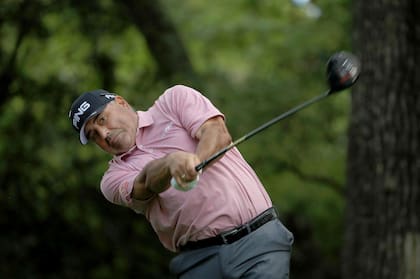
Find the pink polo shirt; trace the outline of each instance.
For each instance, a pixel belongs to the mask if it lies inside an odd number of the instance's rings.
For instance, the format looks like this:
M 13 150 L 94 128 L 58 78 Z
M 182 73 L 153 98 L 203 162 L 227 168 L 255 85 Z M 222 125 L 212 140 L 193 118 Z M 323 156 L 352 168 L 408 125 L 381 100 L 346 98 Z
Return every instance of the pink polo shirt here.
M 197 187 L 187 192 L 178 191 L 172 187 L 147 201 L 134 200 L 130 196 L 135 178 L 147 163 L 173 152 L 181 150 L 194 153 L 197 143 L 195 135 L 199 127 L 208 119 L 217 116 L 223 116 L 210 101 L 197 91 L 185 86 L 177 85 L 165 91 L 147 111 L 138 111 L 139 123 L 136 139 L 136 145 L 128 152 L 112 159 L 101 181 L 101 191 L 110 202 L 128 207 L 139 213 L 144 214 L 154 229 L 163 245 L 171 251 L 176 251 L 179 246 L 187 242 L 214 236 L 221 232 L 243 224 L 271 206 L 271 200 L 257 176 L 236 148 L 231 149 L 218 161 L 205 169 L 201 175 Z

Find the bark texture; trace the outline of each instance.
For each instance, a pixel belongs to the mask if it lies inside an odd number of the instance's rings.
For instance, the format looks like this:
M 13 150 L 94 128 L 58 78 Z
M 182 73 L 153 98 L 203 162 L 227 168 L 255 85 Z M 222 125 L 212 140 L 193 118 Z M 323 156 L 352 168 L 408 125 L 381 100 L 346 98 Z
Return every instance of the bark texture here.
M 352 99 L 352 112 L 349 130 L 348 162 L 346 196 L 348 205 L 346 211 L 346 230 L 343 256 L 342 277 L 356 279 L 400 279 L 411 279 L 420 278 L 420 72 L 420 2 L 416 0 L 386 0 L 372 1 L 354 0 L 353 30 L 354 47 L 362 62 L 362 72 L 360 80 L 353 90 Z

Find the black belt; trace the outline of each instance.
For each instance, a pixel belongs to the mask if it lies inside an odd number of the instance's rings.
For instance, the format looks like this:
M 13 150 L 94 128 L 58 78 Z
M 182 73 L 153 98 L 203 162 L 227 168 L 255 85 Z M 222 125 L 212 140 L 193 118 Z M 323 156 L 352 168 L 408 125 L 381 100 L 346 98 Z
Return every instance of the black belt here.
M 275 207 L 273 207 L 266 210 L 245 224 L 242 225 L 226 232 L 220 233 L 219 235 L 209 238 L 203 239 L 196 241 L 191 241 L 180 247 L 180 251 L 184 251 L 196 249 L 203 248 L 216 245 L 229 244 L 234 242 L 249 234 L 268 222 L 278 217 Z

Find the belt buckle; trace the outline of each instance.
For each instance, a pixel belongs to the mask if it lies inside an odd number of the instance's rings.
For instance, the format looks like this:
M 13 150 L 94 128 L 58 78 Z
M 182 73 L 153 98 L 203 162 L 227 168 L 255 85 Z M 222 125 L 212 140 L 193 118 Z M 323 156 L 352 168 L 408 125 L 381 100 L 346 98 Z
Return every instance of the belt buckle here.
M 228 238 L 233 235 L 237 233 L 240 230 L 237 228 L 235 228 L 227 232 L 223 233 L 220 234 L 221 237 L 224 244 L 229 244 L 229 240 Z

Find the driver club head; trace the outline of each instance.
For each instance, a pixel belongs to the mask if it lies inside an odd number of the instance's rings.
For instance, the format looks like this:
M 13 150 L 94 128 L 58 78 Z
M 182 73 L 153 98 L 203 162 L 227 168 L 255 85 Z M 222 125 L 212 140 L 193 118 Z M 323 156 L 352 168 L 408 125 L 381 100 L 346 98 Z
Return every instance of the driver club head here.
M 327 63 L 327 79 L 330 89 L 330 94 L 343 90 L 352 86 L 357 80 L 359 76 L 360 72 L 360 62 L 358 58 L 354 55 L 348 52 L 342 51 L 331 56 Z

